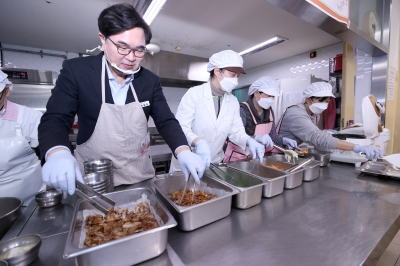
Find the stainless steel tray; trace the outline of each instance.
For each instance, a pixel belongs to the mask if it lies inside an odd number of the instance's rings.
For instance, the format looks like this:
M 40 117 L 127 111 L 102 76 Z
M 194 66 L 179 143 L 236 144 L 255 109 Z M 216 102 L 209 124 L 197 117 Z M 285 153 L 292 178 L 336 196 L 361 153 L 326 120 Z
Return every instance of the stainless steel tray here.
M 255 206 L 261 202 L 262 196 L 263 191 L 264 181 L 251 175 L 242 172 L 235 169 L 229 168 L 224 165 L 220 165 L 219 168 L 234 178 L 228 177 L 218 170 L 214 170 L 219 176 L 215 175 L 212 171 L 208 170 L 204 174 L 213 178 L 230 186 L 239 191 L 239 193 L 234 196 L 233 199 L 232 205 L 237 208 L 242 209 L 246 209 Z
M 317 150 L 313 149 L 309 149 L 309 150 L 308 154 L 304 154 L 303 157 L 305 158 L 314 157 L 315 159 L 316 160 L 321 162 L 321 167 L 328 165 L 330 161 L 330 157 L 332 152 L 328 151 Z
M 285 179 L 285 188 L 288 189 L 292 189 L 297 187 L 301 185 L 302 183 L 303 178 L 304 168 L 299 168 L 301 169 L 294 171 L 296 172 L 287 172 L 286 170 L 294 165 L 293 163 L 289 163 L 276 160 L 273 159 L 268 156 L 263 158 L 262 166 L 263 165 L 267 166 L 266 167 L 274 165 L 282 169 L 287 175 Z
M 400 170 L 396 169 L 392 164 L 385 162 L 378 162 L 368 161 L 363 164 L 359 167 L 356 169 L 360 172 L 361 172 L 372 175 L 380 175 L 390 177 L 396 179 L 400 179 Z
M 282 193 L 284 189 L 285 179 L 288 175 L 287 173 L 260 165 L 260 164 L 248 161 L 241 161 L 239 162 L 231 163 L 227 164 L 228 167 L 233 168 L 256 177 L 264 181 L 263 192 L 263 196 L 268 198 L 273 197 Z
M 319 161 L 312 161 L 312 162 L 305 166 L 304 168 L 303 181 L 312 181 L 319 177 L 319 173 L 321 162 Z M 280 154 L 276 154 L 278 155 L 272 155 L 267 157 L 270 158 L 270 159 L 283 162 L 287 162 L 284 155 Z M 299 164 L 305 161 L 307 159 L 302 158 L 298 158 L 298 160 L 295 160 L 295 163 Z
M 122 265 L 132 265 L 155 257 L 163 253 L 167 246 L 168 228 L 174 227 L 178 224 L 172 216 L 160 202 L 152 191 L 148 188 L 138 188 L 134 189 L 126 190 L 106 194 L 108 197 L 116 202 L 116 206 L 136 201 L 141 197 L 143 193 L 146 194 L 151 204 L 164 223 L 164 225 L 154 229 L 132 235 L 126 237 L 93 247 L 83 248 L 78 248 L 79 239 L 82 226 L 84 226 L 82 210 L 89 209 L 94 209 L 94 207 L 86 201 L 78 200 L 76 206 L 75 210 L 63 255 L 64 259 L 75 257 L 75 261 L 77 265 L 108 265 L 112 264 L 113 266 Z
M 231 210 L 232 198 L 233 195 L 238 193 L 238 191 L 230 187 L 207 176 L 203 176 L 202 181 L 206 183 L 208 187 L 222 189 L 228 193 L 225 196 L 216 198 L 206 202 L 187 207 L 178 206 L 170 200 L 169 195 L 173 192 L 184 189 L 185 184 L 184 175 L 180 172 L 171 174 L 155 176 L 160 179 L 152 181 L 157 195 L 167 207 L 178 222 L 178 227 L 184 231 L 191 231 L 208 224 L 223 218 L 229 215 Z M 193 182 L 190 182 L 191 178 L 186 189 L 193 189 Z

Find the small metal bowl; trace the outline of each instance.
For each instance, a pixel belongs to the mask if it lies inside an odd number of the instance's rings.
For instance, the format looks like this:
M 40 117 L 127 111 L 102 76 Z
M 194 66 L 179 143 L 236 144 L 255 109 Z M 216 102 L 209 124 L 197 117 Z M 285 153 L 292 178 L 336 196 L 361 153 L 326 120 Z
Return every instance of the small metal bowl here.
M 49 190 L 51 191 L 42 192 L 38 194 L 35 196 L 35 200 L 37 203 L 39 207 L 45 207 L 43 208 L 50 207 L 60 204 L 62 200 L 62 194 L 61 194 L 54 190 Z
M 0 266 L 8 266 L 8 263 L 6 261 L 2 260 L 0 260 Z
M 9 240 L 2 243 L 0 243 L 0 259 L 1 259 L 7 262 L 9 266 L 20 265 L 28 265 L 34 261 L 38 256 L 41 244 L 41 237 L 38 235 L 23 235 L 25 236 L 20 236 Z M 29 246 L 28 250 L 23 250 L 20 254 L 10 257 L 10 253 L 13 252 L 12 249 L 17 248 L 26 248 Z
M 20 216 L 22 212 L 21 208 L 22 204 L 22 202 L 20 199 L 12 197 L 0 197 L 0 239 L 5 235 L 16 219 Z

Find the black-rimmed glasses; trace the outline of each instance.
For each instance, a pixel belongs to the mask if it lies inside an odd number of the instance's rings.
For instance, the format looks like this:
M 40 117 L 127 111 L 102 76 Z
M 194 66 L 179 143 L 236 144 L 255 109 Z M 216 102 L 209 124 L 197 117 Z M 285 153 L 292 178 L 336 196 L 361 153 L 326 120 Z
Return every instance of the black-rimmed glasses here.
M 135 57 L 139 57 L 140 58 L 144 56 L 148 51 L 146 47 L 139 49 L 132 49 L 128 47 L 122 46 L 121 46 L 117 44 L 109 38 L 108 39 L 116 46 L 117 50 L 118 53 L 125 56 L 130 54 L 132 52 L 134 53 Z

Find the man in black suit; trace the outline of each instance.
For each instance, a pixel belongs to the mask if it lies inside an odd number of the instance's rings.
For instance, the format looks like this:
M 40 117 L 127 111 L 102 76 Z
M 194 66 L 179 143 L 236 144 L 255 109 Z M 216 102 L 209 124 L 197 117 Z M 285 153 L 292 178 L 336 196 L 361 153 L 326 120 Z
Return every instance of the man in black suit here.
M 197 182 L 202 177 L 205 166 L 201 158 L 189 150 L 186 138 L 178 122 L 170 110 L 164 97 L 158 76 L 140 66 L 152 36 L 150 28 L 130 4 L 116 4 L 103 10 L 98 19 L 99 33 L 103 52 L 94 57 L 78 58 L 64 61 L 62 69 L 47 105 L 47 111 L 42 117 L 39 129 L 39 146 L 42 159 L 46 160 L 42 170 L 43 180 L 46 184 L 73 194 L 75 190 L 75 179 L 82 181 L 83 162 L 95 159 L 110 159 L 113 163 L 115 185 L 136 183 L 155 176 L 148 145 L 150 140 L 146 123 L 151 115 L 158 130 L 176 156 L 187 180 L 190 172 Z M 70 153 L 68 135 L 76 114 L 79 120 L 79 129 L 75 157 Z

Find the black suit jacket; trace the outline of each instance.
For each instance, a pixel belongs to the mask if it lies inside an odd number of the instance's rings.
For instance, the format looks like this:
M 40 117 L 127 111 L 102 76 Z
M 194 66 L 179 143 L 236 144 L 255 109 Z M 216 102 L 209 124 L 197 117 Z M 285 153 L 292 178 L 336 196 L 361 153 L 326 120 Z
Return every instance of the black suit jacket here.
M 74 120 L 75 114 L 78 114 L 79 131 L 77 138 L 77 145 L 81 144 L 87 141 L 93 133 L 100 112 L 101 104 L 101 74 L 102 60 L 103 52 L 95 56 L 77 58 L 64 61 L 62 70 L 61 71 L 46 107 L 46 111 L 42 118 L 38 129 L 39 145 L 40 152 L 42 159 L 50 148 L 59 145 L 70 147 L 69 138 L 69 133 Z M 142 108 L 147 118 L 152 117 L 158 130 L 173 152 L 178 147 L 182 145 L 188 145 L 186 138 L 178 122 L 170 110 L 162 91 L 159 77 L 150 71 L 142 67 L 140 71 L 136 73 L 132 82 L 137 95 L 140 102 L 149 101 L 150 105 Z M 107 75 L 107 71 L 105 69 L 106 102 L 114 104 Z M 131 90 L 128 91 L 126 103 L 130 103 L 135 101 Z

